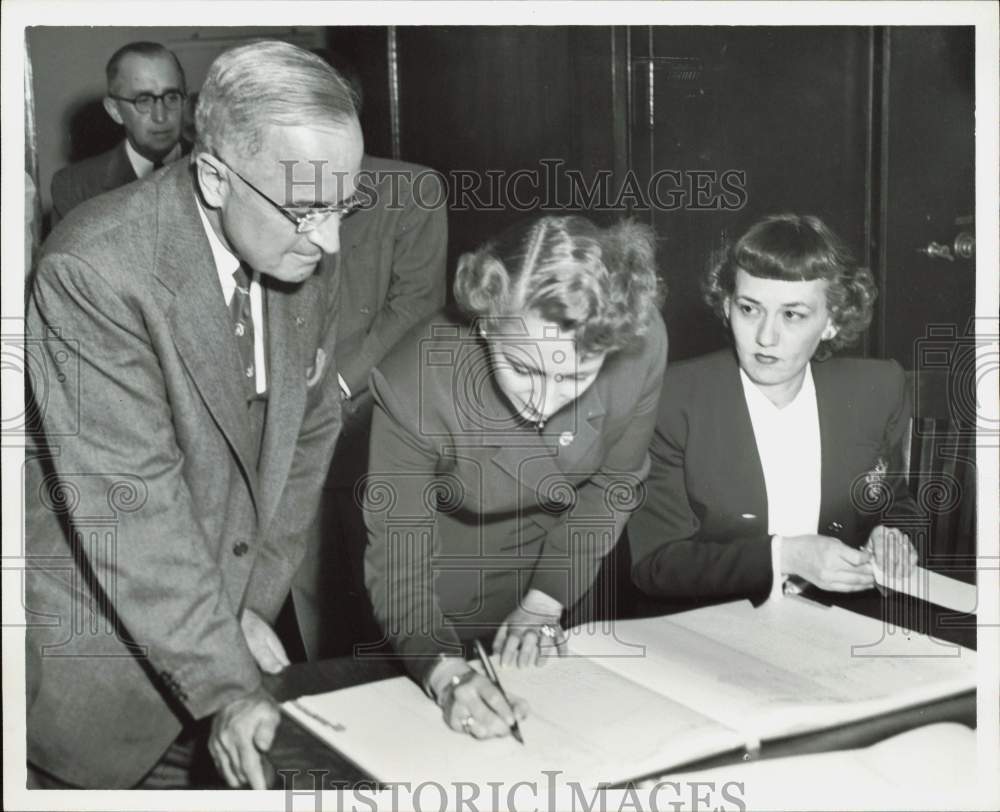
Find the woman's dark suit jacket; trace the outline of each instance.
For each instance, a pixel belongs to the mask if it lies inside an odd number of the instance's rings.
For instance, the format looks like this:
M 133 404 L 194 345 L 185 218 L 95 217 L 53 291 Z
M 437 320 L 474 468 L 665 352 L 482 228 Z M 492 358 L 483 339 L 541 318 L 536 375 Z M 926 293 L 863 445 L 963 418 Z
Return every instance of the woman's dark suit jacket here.
M 649 466 L 648 453 L 667 354 L 666 330 L 658 314 L 640 346 L 608 356 L 590 389 L 550 419 L 542 432 L 519 423 L 494 383 L 485 342 L 469 327 L 441 313 L 412 330 L 372 373 L 371 384 L 375 399 L 365 506 L 369 545 L 366 556 L 366 581 L 377 619 L 413 674 L 420 679 L 439 654 L 461 652 L 461 641 L 481 636 L 487 641 L 529 588 L 539 589 L 569 607 L 593 584 L 603 557 L 612 550 L 636 501 Z
M 766 490 L 759 455 L 734 353 L 726 350 L 672 366 L 665 378 L 651 453 L 651 468 L 644 505 L 632 516 L 628 526 L 635 584 L 648 596 L 684 600 L 716 596 L 765 600 L 773 584 Z M 846 359 L 812 363 L 820 428 L 822 463 L 819 533 L 838 537 L 850 546 L 863 546 L 872 527 L 881 524 L 911 527 L 917 508 L 905 487 L 901 449 L 911 415 L 902 368 L 894 361 Z

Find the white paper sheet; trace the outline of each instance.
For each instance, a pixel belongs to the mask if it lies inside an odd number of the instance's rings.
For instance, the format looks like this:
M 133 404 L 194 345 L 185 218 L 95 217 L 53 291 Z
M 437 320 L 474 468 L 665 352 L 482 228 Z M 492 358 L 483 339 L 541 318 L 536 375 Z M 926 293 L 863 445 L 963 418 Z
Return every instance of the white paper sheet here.
M 530 706 L 529 717 L 521 723 L 524 746 L 510 737 L 479 741 L 445 727 L 441 710 L 407 678 L 397 678 L 286 702 L 283 710 L 368 773 L 382 781 L 499 782 L 536 781 L 545 786 L 549 780 L 545 772 L 558 772 L 558 781 L 577 780 L 583 787 L 618 782 L 742 746 L 742 740 L 735 732 L 690 709 L 586 660 L 561 658 L 532 669 L 497 669 L 508 696 L 524 698 Z
M 929 602 L 962 614 L 972 614 L 976 611 L 978 595 L 976 586 L 943 575 L 920 567 L 914 567 L 911 573 L 901 578 L 885 573 L 876 566 L 875 571 L 876 582 L 891 589 Z

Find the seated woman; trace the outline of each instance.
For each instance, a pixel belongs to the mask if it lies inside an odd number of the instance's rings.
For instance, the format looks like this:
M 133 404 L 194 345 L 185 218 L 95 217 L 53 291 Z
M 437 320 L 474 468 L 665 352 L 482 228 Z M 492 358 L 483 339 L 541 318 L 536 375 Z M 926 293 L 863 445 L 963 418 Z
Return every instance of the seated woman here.
M 658 310 L 654 237 L 647 227 L 625 222 L 603 231 L 581 217 L 545 217 L 515 227 L 459 261 L 453 290 L 462 318 L 439 314 L 410 332 L 371 375 L 375 401 L 365 504 L 369 541 L 365 577 L 376 617 L 405 665 L 442 707 L 447 725 L 477 737 L 506 735 L 512 710 L 488 680 L 466 664 L 462 645 L 481 638 L 505 664 L 532 665 L 546 645 L 550 654 L 561 644 L 560 615 L 591 587 L 603 559 L 615 546 L 648 470 L 648 453 L 667 354 L 666 332 Z
M 696 599 L 749 598 L 758 603 L 803 580 L 828 590 L 851 591 L 871 588 L 876 566 L 906 572 L 917 558 L 907 534 L 887 528 L 918 513 L 903 483 L 901 449 L 911 415 L 902 369 L 892 360 L 828 359 L 832 352 L 855 341 L 870 322 L 875 291 L 870 271 L 858 267 L 837 237 L 815 216 L 779 215 L 757 222 L 731 248 L 706 279 L 706 300 L 731 331 L 735 347 L 672 366 L 665 379 L 653 442 L 646 500 L 628 523 L 634 582 L 644 594 L 681 603 Z

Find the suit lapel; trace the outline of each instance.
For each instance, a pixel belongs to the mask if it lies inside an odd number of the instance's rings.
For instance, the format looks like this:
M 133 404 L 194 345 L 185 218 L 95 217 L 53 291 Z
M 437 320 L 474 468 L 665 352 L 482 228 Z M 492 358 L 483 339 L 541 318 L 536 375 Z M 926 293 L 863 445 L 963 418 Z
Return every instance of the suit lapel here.
M 281 292 L 264 283 L 267 303 L 268 404 L 264 431 L 260 475 L 260 482 L 262 490 L 261 519 L 262 526 L 266 527 L 275 511 L 290 469 L 305 409 L 306 395 L 304 371 L 300 368 L 301 356 L 297 314 L 299 296 L 290 292 Z
M 175 345 L 205 404 L 236 454 L 257 504 L 256 452 L 247 417 L 246 398 L 238 349 L 232 338 L 229 317 L 211 252 L 197 208 L 188 162 L 178 162 L 159 183 L 156 265 L 158 279 L 173 295 L 168 315 Z
M 739 518 L 750 521 L 760 520 L 766 533 L 768 525 L 768 506 L 763 469 L 737 363 L 734 359 L 725 376 L 719 376 L 722 390 L 716 403 L 719 413 L 715 422 L 718 433 L 718 459 L 727 460 L 728 474 L 725 479 L 731 492 L 723 495 L 724 503 L 735 505 Z
M 837 403 L 843 404 L 842 393 L 838 394 L 828 372 L 831 368 L 824 364 L 811 363 L 816 394 L 817 408 L 820 431 L 821 459 L 821 499 L 819 532 L 837 535 L 838 529 L 831 526 L 836 521 L 843 529 L 849 517 L 834 515 L 835 505 L 843 499 L 837 500 L 838 484 L 844 481 L 843 473 L 837 471 L 837 461 L 843 457 L 836 452 L 837 443 L 842 443 L 849 433 L 838 419 L 838 415 L 847 413 L 845 408 L 840 411 L 831 407 Z

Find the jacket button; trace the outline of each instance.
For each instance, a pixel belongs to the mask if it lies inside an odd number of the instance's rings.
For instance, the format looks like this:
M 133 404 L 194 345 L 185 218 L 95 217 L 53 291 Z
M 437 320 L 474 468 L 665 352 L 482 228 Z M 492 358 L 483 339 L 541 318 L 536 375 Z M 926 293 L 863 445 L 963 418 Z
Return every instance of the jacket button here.
M 239 557 L 245 555 L 249 549 L 249 545 L 245 542 L 242 541 L 237 543 L 233 546 L 233 554 Z
M 360 313 L 364 315 L 369 315 L 371 311 L 369 306 L 365 305 L 364 305 L 360 307 Z

